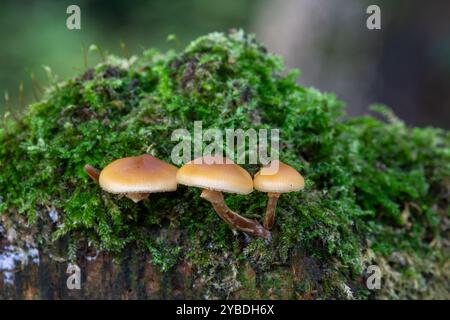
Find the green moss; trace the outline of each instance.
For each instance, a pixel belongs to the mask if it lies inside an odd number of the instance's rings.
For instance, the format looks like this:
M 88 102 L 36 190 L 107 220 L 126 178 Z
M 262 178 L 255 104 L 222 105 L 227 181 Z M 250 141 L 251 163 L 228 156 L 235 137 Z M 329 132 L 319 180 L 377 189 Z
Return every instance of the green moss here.
M 239 31 L 228 34 L 214 33 L 195 40 L 183 52 L 148 50 L 140 57 L 127 60 L 111 56 L 103 63 L 74 78 L 49 85 L 42 101 L 32 105 L 19 120 L 6 120 L 0 132 L 0 210 L 4 216 L 24 215 L 32 225 L 44 219 L 46 206 L 54 206 L 60 213 L 62 219 L 53 233 L 53 240 L 69 236 L 76 247 L 77 241 L 89 241 L 101 249 L 119 253 L 129 246 L 150 252 L 154 263 L 166 272 L 181 260 L 190 261 L 200 276 L 212 283 L 230 277 L 242 284 L 249 283 L 249 292 L 255 292 L 255 286 L 273 288 L 274 295 L 280 297 L 349 297 L 342 288 L 345 283 L 357 298 L 369 297 L 369 292 L 359 280 L 366 264 L 380 264 L 398 252 L 416 257 L 417 261 L 438 265 L 445 260 L 445 227 L 448 223 L 448 198 L 450 175 L 450 133 L 434 128 L 409 128 L 385 107 L 374 106 L 384 121 L 369 116 L 344 120 L 343 104 L 332 95 L 296 85 L 297 71 L 286 72 L 279 57 L 269 54 L 252 36 Z M 273 239 L 270 244 L 236 235 L 218 218 L 209 204 L 199 198 L 199 190 L 180 186 L 177 192 L 151 195 L 147 201 L 136 204 L 127 199 L 104 193 L 84 174 L 83 167 L 86 163 L 102 168 L 114 159 L 148 152 L 167 161 L 176 142 L 169 141 L 172 131 L 181 127 L 192 131 L 194 120 L 203 120 L 203 128 L 279 128 L 281 143 L 280 158 L 300 171 L 306 178 L 306 190 L 280 197 Z M 310 268 L 307 282 L 292 279 L 292 275 L 268 274 L 262 285 L 230 273 L 230 266 L 239 270 L 248 263 L 262 275 L 277 266 L 293 264 L 293 252 L 302 250 L 307 258 L 315 261 L 320 277 Z M 228 196 L 226 202 L 247 217 L 261 219 L 266 203 L 266 194 L 255 192 L 248 196 Z M 405 278 L 418 278 L 424 271 L 422 262 L 403 266 Z M 210 294 L 224 296 L 240 287 L 231 281 L 228 285 L 210 287 Z M 410 288 L 408 293 L 383 292 L 383 296 L 424 295 L 423 291 Z M 448 274 L 437 274 L 432 280 L 441 289 Z M 248 165 L 246 169 L 254 173 L 258 167 Z M 286 293 L 285 286 L 293 287 L 294 292 Z

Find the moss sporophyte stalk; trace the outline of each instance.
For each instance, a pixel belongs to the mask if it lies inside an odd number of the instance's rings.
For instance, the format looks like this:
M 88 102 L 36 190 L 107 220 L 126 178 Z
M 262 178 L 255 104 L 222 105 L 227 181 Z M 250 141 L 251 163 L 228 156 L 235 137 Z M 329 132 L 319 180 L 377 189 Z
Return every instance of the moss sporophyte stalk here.
M 180 52 L 173 50 L 163 53 L 151 48 L 138 57 L 124 58 L 109 55 L 102 63 L 66 81 L 51 81 L 41 100 L 30 105 L 22 116 L 4 117 L 0 131 L 0 241 L 14 228 L 23 247 L 32 244 L 45 251 L 53 249 L 55 242 L 65 252 L 64 261 L 75 261 L 87 246 L 119 257 L 129 252 L 140 252 L 150 255 L 147 262 L 169 277 L 182 266 L 191 270 L 196 297 L 275 298 L 449 298 L 448 250 L 450 173 L 450 133 L 442 129 L 408 127 L 385 106 L 376 105 L 371 108 L 379 116 L 345 117 L 343 104 L 334 95 L 297 85 L 298 71 L 284 69 L 281 58 L 271 54 L 251 35 L 235 31 L 228 34 L 214 33 L 196 39 Z M 173 186 L 176 176 L 171 169 L 171 153 L 177 142 L 171 140 L 171 133 L 181 128 L 193 135 L 195 121 L 201 121 L 204 129 L 279 130 L 279 159 L 304 177 L 304 190 L 298 176 L 293 192 L 264 190 L 247 193 L 245 181 L 233 190 L 186 183 Z M 103 183 L 98 171 L 118 159 L 137 158 L 146 163 L 155 157 L 168 182 L 159 181 L 160 191 L 118 185 L 119 176 L 109 175 L 111 189 L 104 193 L 97 182 Z M 366 284 L 368 266 L 376 266 L 381 270 L 382 284 L 379 290 L 369 290 Z M 263 237 L 246 237 L 245 232 L 264 235 L 268 230 L 259 224 L 268 210 L 267 229 L 277 204 L 270 242 Z M 261 169 L 261 163 L 247 163 L 235 163 L 252 177 Z M 133 196 L 136 203 L 111 192 Z M 234 233 L 228 226 L 244 228 Z M 252 154 L 245 145 L 246 158 Z M 227 191 L 225 206 L 222 191 Z

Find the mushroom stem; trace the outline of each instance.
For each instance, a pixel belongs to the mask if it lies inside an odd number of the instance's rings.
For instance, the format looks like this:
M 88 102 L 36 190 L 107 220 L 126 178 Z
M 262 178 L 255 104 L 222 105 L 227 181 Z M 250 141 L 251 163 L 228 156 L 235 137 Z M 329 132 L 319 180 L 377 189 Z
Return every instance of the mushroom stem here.
M 270 230 L 272 227 L 274 223 L 275 219 L 275 213 L 277 202 L 280 196 L 280 193 L 270 193 L 272 192 L 268 193 L 268 202 L 266 210 L 266 212 L 263 224 L 265 228 Z
M 87 163 L 84 167 L 85 172 L 87 173 L 92 180 L 98 184 L 99 182 L 99 177 L 100 173 L 97 169 L 92 166 L 88 164 Z
M 227 223 L 233 228 L 251 235 L 253 236 L 260 237 L 266 239 L 270 239 L 271 235 L 269 231 L 267 230 L 260 224 L 257 221 L 245 218 L 234 212 L 225 204 L 224 199 L 222 192 L 211 190 L 204 189 L 201 194 L 201 198 L 208 200 L 213 206 L 217 214 Z
M 125 196 L 130 199 L 134 202 L 136 203 L 143 200 L 147 199 L 149 197 L 149 193 L 126 193 Z

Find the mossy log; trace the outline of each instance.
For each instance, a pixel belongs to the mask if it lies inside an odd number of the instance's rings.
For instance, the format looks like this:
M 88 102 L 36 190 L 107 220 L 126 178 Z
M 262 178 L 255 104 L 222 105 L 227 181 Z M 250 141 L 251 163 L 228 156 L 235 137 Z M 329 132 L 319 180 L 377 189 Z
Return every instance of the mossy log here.
M 191 268 L 187 264 L 181 263 L 170 273 L 165 274 L 160 272 L 158 268 L 149 263 L 145 257 L 132 252 L 129 256 L 118 259 L 106 253 L 99 253 L 95 260 L 80 259 L 79 265 L 81 278 L 80 289 L 67 287 L 67 280 L 72 273 L 67 273 L 68 263 L 54 261 L 46 255 L 40 255 L 39 264 L 30 264 L 19 271 L 15 271 L 13 283 L 4 283 L 4 279 L 0 279 L 0 299 L 6 299 L 145 299 L 178 299 L 201 298 L 200 290 L 196 290 L 191 286 L 192 282 Z
M 31 227 L 27 225 L 19 218 L 14 227 L 4 219 L 5 224 L 11 227 L 10 232 L 1 234 L 0 243 L 5 250 L 0 254 L 0 258 L 4 268 L 0 273 L 0 299 L 209 299 L 213 298 L 234 299 L 313 299 L 322 297 L 322 273 L 319 259 L 307 256 L 301 249 L 297 249 L 285 263 L 272 266 L 263 270 L 258 263 L 243 261 L 239 266 L 231 258 L 219 257 L 230 262 L 218 261 L 217 265 L 206 272 L 199 272 L 199 267 L 189 261 L 179 261 L 171 266 L 169 270 L 163 270 L 160 264 L 152 263 L 152 254 L 139 249 L 133 244 L 119 253 L 110 253 L 98 250 L 84 243 L 77 248 L 76 257 L 69 259 L 67 239 L 52 241 L 50 245 L 39 245 L 39 250 L 34 247 L 37 234 L 48 237 L 54 228 L 52 223 L 43 224 L 39 223 Z M 173 244 L 182 244 L 184 231 L 162 228 L 156 232 Z M 80 270 L 80 289 L 68 287 L 69 277 L 75 273 L 67 268 L 74 263 Z M 249 238 L 235 233 L 240 242 L 248 244 Z M 362 276 L 357 281 L 364 281 Z M 214 260 L 219 258 L 210 257 Z
M 239 30 L 228 34 L 214 33 L 197 39 L 180 52 L 170 50 L 163 54 L 154 49 L 146 50 L 140 57 L 122 58 L 109 56 L 98 65 L 66 81 L 60 81 L 47 69 L 50 81 L 41 98 L 20 114 L 5 113 L 0 130 L 0 298 L 35 299 L 96 298 L 152 298 L 342 299 L 449 298 L 449 253 L 450 133 L 438 128 L 410 128 L 383 106 L 372 106 L 379 115 L 346 119 L 342 103 L 334 95 L 298 85 L 296 71 L 285 71 L 280 57 L 271 54 L 252 36 Z M 171 136 L 176 129 L 185 129 L 193 136 L 196 121 L 202 121 L 203 129 L 280 129 L 280 160 L 292 166 L 305 177 L 305 190 L 280 195 L 271 241 L 253 238 L 232 230 L 216 214 L 210 203 L 200 197 L 201 190 L 180 185 L 176 192 L 154 194 L 139 203 L 102 191 L 83 169 L 87 163 L 100 170 L 115 159 L 147 153 L 171 163 L 171 152 L 180 141 L 172 141 Z M 244 217 L 262 222 L 267 202 L 267 194 L 256 191 L 248 195 L 225 195 L 226 204 Z M 81 267 L 81 290 L 67 290 L 68 263 Z M 373 290 L 367 287 L 369 265 L 380 270 L 381 286 Z M 253 176 L 262 166 L 258 164 L 242 164 Z
M 319 286 L 320 274 L 318 262 L 305 257 L 301 258 L 301 253 L 294 255 L 292 263 L 287 265 L 274 267 L 268 272 L 259 272 L 253 268 L 250 263 L 244 264 L 236 273 L 237 278 L 222 279 L 220 288 L 218 282 L 213 294 L 204 279 L 195 274 L 192 264 L 188 262 L 180 262 L 169 272 L 161 272 L 160 268 L 152 264 L 149 256 L 131 251 L 120 257 L 106 253 L 98 253 L 95 258 L 82 258 L 76 261 L 80 270 L 81 280 L 80 289 L 69 289 L 66 282 L 73 273 L 67 272 L 68 262 L 56 261 L 44 253 L 40 255 L 39 262 L 17 267 L 12 278 L 6 282 L 7 277 L 0 277 L 0 299 L 137 299 L 205 299 L 209 298 L 250 299 L 268 298 L 275 299 L 312 299 L 320 296 Z M 295 288 L 311 280 L 316 283 L 316 288 L 300 296 Z M 273 286 L 273 282 L 278 282 L 282 285 Z

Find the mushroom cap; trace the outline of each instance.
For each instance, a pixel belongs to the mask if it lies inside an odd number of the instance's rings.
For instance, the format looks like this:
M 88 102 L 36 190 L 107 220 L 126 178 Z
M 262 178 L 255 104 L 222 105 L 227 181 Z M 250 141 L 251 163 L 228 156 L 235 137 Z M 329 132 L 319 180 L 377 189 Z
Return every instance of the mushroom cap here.
M 106 166 L 100 173 L 99 182 L 101 188 L 110 193 L 148 193 L 174 191 L 177 189 L 176 177 L 177 167 L 160 160 L 150 155 L 146 154 L 139 156 L 122 158 L 114 161 Z
M 250 194 L 253 190 L 253 182 L 249 173 L 241 167 L 233 163 L 230 159 L 219 156 L 207 156 L 205 157 L 201 157 L 187 163 L 178 170 L 177 175 L 177 183 L 189 186 L 230 193 L 243 194 Z
M 304 179 L 300 173 L 290 166 L 285 164 L 278 160 L 273 160 L 278 162 L 278 171 L 274 174 L 261 174 L 261 171 L 257 172 L 254 178 L 254 188 L 259 191 L 263 192 L 282 193 L 286 193 L 291 192 L 298 191 L 304 188 Z

